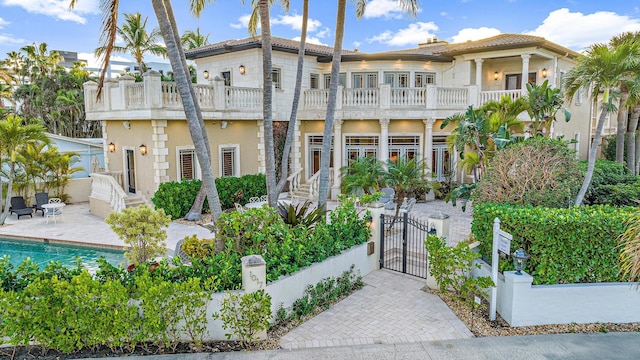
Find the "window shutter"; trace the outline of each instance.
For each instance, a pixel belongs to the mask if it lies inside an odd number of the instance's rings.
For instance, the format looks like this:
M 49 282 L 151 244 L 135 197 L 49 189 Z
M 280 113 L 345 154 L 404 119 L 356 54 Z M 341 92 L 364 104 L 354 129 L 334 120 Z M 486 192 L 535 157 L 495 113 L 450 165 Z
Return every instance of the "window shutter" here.
M 223 148 L 221 152 L 222 174 L 220 174 L 224 177 L 231 177 L 235 175 L 235 148 Z
M 195 154 L 195 150 L 180 150 L 180 162 L 181 176 L 180 180 L 184 179 L 191 180 L 195 179 L 195 160 L 194 162 Z

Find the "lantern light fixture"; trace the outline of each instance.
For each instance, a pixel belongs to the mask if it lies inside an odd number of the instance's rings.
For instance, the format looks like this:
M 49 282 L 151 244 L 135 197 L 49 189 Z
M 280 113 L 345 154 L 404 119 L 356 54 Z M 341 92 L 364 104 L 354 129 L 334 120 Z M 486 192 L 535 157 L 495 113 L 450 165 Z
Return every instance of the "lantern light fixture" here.
M 246 69 L 244 65 L 240 65 L 239 68 L 239 73 L 242 75 L 244 75 L 246 71 Z
M 139 146 L 139 148 L 141 155 L 145 156 L 147 154 L 147 150 L 148 150 L 146 145 L 143 144 Z
M 209 79 L 210 74 L 208 70 L 204 70 L 203 73 L 204 80 L 205 79 Z
M 516 270 L 515 274 L 518 275 L 522 275 L 522 271 L 525 267 L 527 262 L 530 257 L 529 254 L 526 253 L 523 248 L 520 248 L 517 250 L 512 254 L 514 266 Z
M 499 74 L 496 70 L 494 73 L 494 80 L 498 81 L 496 80 L 498 80 L 498 76 Z
M 116 145 L 112 142 L 111 141 L 108 145 L 108 151 L 112 153 L 115 152 L 116 148 Z

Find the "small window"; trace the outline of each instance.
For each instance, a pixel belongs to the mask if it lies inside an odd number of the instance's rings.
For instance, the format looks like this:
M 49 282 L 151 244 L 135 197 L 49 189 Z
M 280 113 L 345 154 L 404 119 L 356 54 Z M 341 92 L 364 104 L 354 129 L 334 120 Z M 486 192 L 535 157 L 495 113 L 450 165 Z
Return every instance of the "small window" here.
M 179 148 L 177 152 L 178 158 L 178 181 L 181 181 L 182 179 L 191 180 L 198 178 L 198 166 L 196 154 L 195 149 L 191 148 Z
M 339 76 L 339 86 L 341 86 L 345 87 L 346 81 L 346 73 L 340 73 Z M 325 89 L 329 89 L 330 85 L 330 81 L 331 75 L 329 74 L 325 74 L 324 77 L 324 81 Z
M 224 81 L 224 85 L 227 86 L 231 86 L 231 72 L 229 71 L 224 71 L 220 73 L 221 77 Z
M 275 68 L 273 68 L 272 71 L 272 79 L 273 85 L 275 88 L 276 89 L 282 89 L 281 76 L 281 69 Z
M 384 84 L 390 84 L 392 88 L 402 88 L 409 87 L 409 72 L 384 72 Z
M 415 87 L 425 87 L 429 84 L 435 84 L 435 73 L 416 73 L 415 76 Z
M 220 177 L 235 177 L 239 176 L 239 145 L 220 145 Z
M 310 89 L 318 89 L 319 87 L 319 75 L 317 74 L 310 74 Z
M 352 88 L 374 88 L 378 87 L 378 82 L 377 78 L 378 74 L 377 72 L 372 72 L 368 73 L 354 73 L 352 76 Z

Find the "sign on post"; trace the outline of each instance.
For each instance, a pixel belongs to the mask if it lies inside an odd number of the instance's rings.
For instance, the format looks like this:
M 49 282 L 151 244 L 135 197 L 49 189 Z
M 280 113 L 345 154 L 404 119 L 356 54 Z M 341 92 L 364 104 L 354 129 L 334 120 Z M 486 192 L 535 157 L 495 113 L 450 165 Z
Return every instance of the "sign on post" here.
M 489 313 L 491 322 L 496 319 L 497 301 L 498 268 L 498 259 L 499 261 L 498 253 L 499 251 L 510 256 L 510 244 L 512 239 L 512 235 L 500 229 L 500 220 L 496 218 L 494 219 L 493 234 L 492 256 L 491 261 L 491 278 L 494 284 L 490 291 L 490 308 Z

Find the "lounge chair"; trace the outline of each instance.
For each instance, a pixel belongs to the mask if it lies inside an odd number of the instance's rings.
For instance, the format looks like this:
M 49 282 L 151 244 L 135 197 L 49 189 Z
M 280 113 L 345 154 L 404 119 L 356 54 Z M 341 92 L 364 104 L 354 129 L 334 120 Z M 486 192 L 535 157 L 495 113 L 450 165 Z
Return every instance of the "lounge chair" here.
M 30 215 L 28 216 L 32 217 L 33 213 L 33 209 L 26 206 L 24 199 L 22 196 L 16 196 L 11 198 L 11 205 L 10 212 L 17 215 L 18 219 L 22 216 Z
M 395 194 L 395 192 L 393 188 L 386 187 L 379 190 L 382 194 L 379 200 L 380 203 L 384 204 L 386 210 L 391 210 L 395 209 L 395 205 L 393 202 Z
M 41 211 L 43 217 L 45 214 L 45 209 L 41 207 L 44 204 L 48 204 L 49 200 L 48 193 L 44 192 L 40 192 L 42 193 L 36 193 L 35 196 L 36 203 L 34 206 L 35 211 L 33 212 L 37 213 L 37 211 Z
M 409 213 L 412 209 L 415 203 L 416 203 L 416 199 L 414 198 L 412 198 L 410 199 L 400 207 L 399 213 Z

